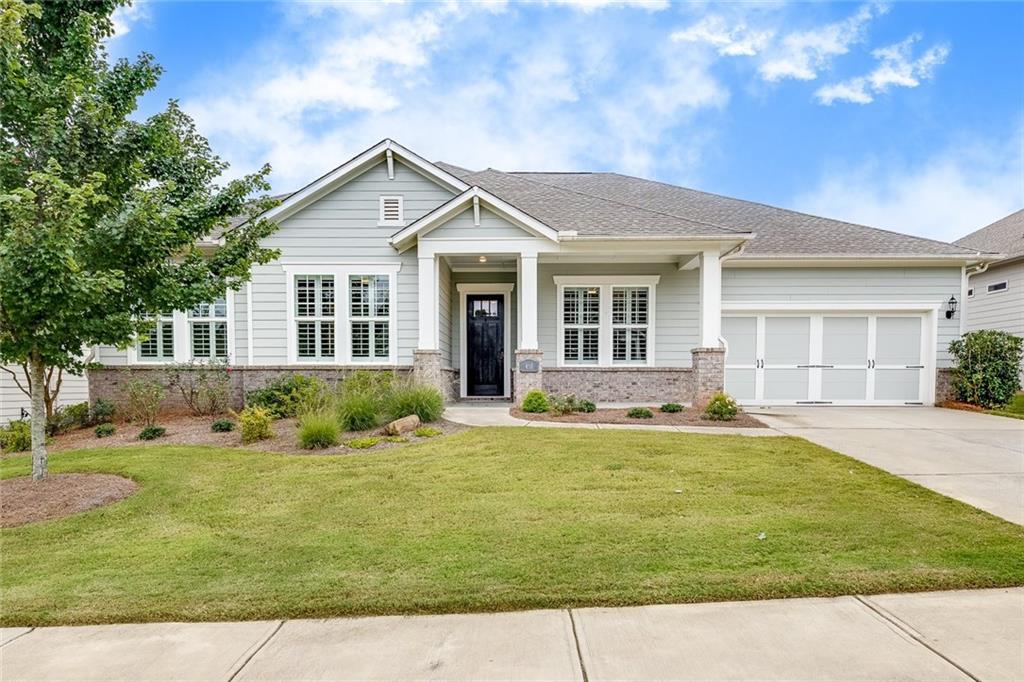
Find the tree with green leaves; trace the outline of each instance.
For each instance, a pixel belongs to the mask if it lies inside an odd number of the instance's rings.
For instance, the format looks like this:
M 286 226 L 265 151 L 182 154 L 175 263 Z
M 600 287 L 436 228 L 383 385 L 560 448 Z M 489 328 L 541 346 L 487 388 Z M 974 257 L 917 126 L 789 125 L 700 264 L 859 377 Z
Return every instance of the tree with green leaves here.
M 259 217 L 270 205 L 267 167 L 240 179 L 217 184 L 227 167 L 213 152 L 192 121 L 172 100 L 163 111 L 142 120 L 132 118 L 140 98 L 155 87 L 162 70 L 148 54 L 110 64 L 104 42 L 113 34 L 111 14 L 125 0 L 63 0 L 59 2 L 0 0 L 0 363 L 25 364 L 32 401 L 33 478 L 46 477 L 45 404 L 48 372 L 83 372 L 83 349 L 99 344 L 126 347 L 152 327 L 147 314 L 189 307 L 213 299 L 247 281 L 253 263 L 266 263 L 278 255 L 260 244 L 277 226 Z M 212 240 L 219 244 L 215 250 L 201 247 Z

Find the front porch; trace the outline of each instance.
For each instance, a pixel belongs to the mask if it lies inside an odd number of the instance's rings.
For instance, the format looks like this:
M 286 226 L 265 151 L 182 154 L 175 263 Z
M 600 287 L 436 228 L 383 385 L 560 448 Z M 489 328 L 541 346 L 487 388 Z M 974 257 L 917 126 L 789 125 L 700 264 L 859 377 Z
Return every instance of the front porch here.
M 441 387 L 449 401 L 502 397 L 518 404 L 529 390 L 539 388 L 551 394 L 573 394 L 600 402 L 674 402 L 699 404 L 724 387 L 724 353 L 721 340 L 721 248 L 696 249 L 678 241 L 639 248 L 634 244 L 584 245 L 585 253 L 566 253 L 565 245 L 546 245 L 535 239 L 494 241 L 421 239 L 418 245 L 418 346 L 414 353 L 414 371 L 419 380 Z

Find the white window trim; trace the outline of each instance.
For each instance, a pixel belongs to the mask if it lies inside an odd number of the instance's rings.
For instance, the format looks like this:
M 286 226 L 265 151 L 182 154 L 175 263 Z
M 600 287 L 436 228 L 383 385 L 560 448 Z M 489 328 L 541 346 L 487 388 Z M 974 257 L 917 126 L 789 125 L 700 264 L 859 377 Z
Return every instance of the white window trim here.
M 338 352 L 337 326 L 338 308 L 338 279 L 330 275 L 313 275 L 305 274 L 293 276 L 293 281 L 299 277 L 314 277 L 314 310 L 322 313 L 322 298 L 323 282 L 325 277 L 329 278 L 333 286 L 334 300 L 332 304 L 335 311 L 329 316 L 320 314 L 314 315 L 297 316 L 297 304 L 295 304 L 295 332 L 297 336 L 297 326 L 301 323 L 316 323 L 314 338 L 314 346 L 319 352 L 322 341 L 320 333 L 320 329 L 327 323 L 334 328 L 333 351 L 331 356 L 322 356 L 297 358 L 297 338 L 296 339 L 296 353 L 297 361 L 304 363 L 311 362 L 335 362 Z
M 557 288 L 556 305 L 556 366 L 561 367 L 584 368 L 591 367 L 642 367 L 655 365 L 656 331 L 656 288 L 661 275 L 624 275 L 622 276 L 553 276 Z M 600 312 L 599 359 L 597 363 L 566 363 L 564 355 L 564 320 L 563 313 L 565 287 L 598 287 L 600 291 Z M 612 351 L 613 328 L 612 319 L 612 295 L 611 291 L 613 287 L 645 287 L 649 288 L 648 307 L 648 316 L 647 355 L 646 362 L 612 362 Z
M 1008 290 L 1009 292 L 1008 280 L 1003 280 L 998 282 L 993 282 L 990 284 L 986 285 L 986 295 L 1006 293 Z M 1000 285 L 1005 285 L 1003 288 L 994 290 L 992 288 L 993 286 L 997 286 Z
M 225 317 L 208 316 L 204 317 L 193 316 L 191 310 L 185 312 L 185 325 L 187 330 L 188 342 L 186 354 L 190 361 L 199 362 L 225 362 L 232 363 L 234 359 L 234 345 L 233 341 L 234 333 L 233 325 L 234 311 L 233 301 L 235 292 L 230 290 L 225 294 Z M 222 359 L 215 356 L 206 356 L 198 357 L 193 355 L 192 323 L 215 323 L 224 321 L 226 337 L 226 357 Z M 211 333 L 210 340 L 211 347 L 215 352 L 215 337 Z M 178 355 L 176 347 L 175 355 Z M 214 302 L 210 302 L 211 307 Z
M 401 195 L 381 195 L 379 198 L 379 205 L 378 226 L 405 227 L 407 224 L 404 217 L 404 197 Z M 400 219 L 396 221 L 391 221 L 385 220 L 385 215 L 384 208 L 386 200 L 397 200 Z
M 288 364 L 304 366 L 315 365 L 396 365 L 398 355 L 397 282 L 402 263 L 385 262 L 381 263 L 326 264 L 308 263 L 291 263 L 282 265 L 286 280 L 286 347 Z M 389 277 L 389 356 L 387 360 L 374 358 L 353 360 L 351 356 L 349 276 L 385 275 Z M 295 277 L 301 275 L 330 275 L 335 277 L 335 357 L 326 359 L 298 359 L 297 354 L 297 332 L 295 294 Z M 344 313 L 339 312 L 338 305 L 344 305 Z
M 138 351 L 139 339 L 127 348 L 127 364 L 165 364 L 209 361 L 209 358 L 192 358 L 191 347 L 190 321 L 188 311 L 174 310 L 170 317 L 173 323 L 174 358 L 141 358 Z M 219 320 L 224 319 L 227 323 L 227 343 L 228 353 L 227 360 L 228 364 L 235 364 L 235 290 L 229 290 L 226 297 L 227 303 L 227 318 L 215 318 Z M 165 319 L 169 316 L 160 316 Z
M 463 370 L 467 365 L 467 331 L 466 327 L 467 309 L 467 294 L 498 294 L 503 296 L 504 359 L 503 363 L 504 389 L 503 397 L 507 398 L 511 396 L 511 366 L 508 359 L 515 354 L 511 346 L 511 326 L 509 322 L 509 311 L 511 294 L 515 287 L 515 283 L 457 283 L 456 288 L 459 294 L 459 353 L 460 397 L 467 398 L 467 373 Z

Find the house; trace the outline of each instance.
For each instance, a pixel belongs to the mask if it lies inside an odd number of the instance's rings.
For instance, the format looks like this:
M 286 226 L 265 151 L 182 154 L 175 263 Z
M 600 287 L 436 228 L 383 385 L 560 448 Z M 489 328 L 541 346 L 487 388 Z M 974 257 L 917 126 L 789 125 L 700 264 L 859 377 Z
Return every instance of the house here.
M 575 173 L 476 171 L 426 160 L 392 140 L 384 140 L 290 195 L 265 215 L 281 227 L 265 244 L 281 250 L 278 261 L 253 267 L 251 283 L 210 304 L 157 317 L 153 333 L 126 351 L 101 347 L 98 360 L 108 368 L 90 372 L 94 398 L 115 390 L 125 367 L 157 371 L 167 362 L 226 357 L 238 394 L 284 372 L 301 372 L 330 377 L 354 368 L 399 370 L 443 389 L 448 398 L 520 398 L 531 388 L 612 402 L 702 401 L 723 388 L 745 404 L 930 404 L 950 362 L 946 345 L 960 334 L 960 320 L 947 307 L 963 294 L 966 270 L 989 260 L 977 250 L 612 173 Z
M 1003 255 L 1002 259 L 979 268 L 970 276 L 965 301 L 965 331 L 992 329 L 1005 331 L 1024 338 L 1024 208 L 968 235 L 955 242 L 960 246 Z M 1024 384 L 1024 363 L 1022 363 L 1021 379 Z
M 13 364 L 0 367 L 0 426 L 5 426 L 11 421 L 27 417 L 31 407 L 31 400 L 21 388 L 29 385 L 22 366 Z M 83 402 L 89 399 L 88 380 L 86 375 L 75 375 L 65 371 L 60 377 L 60 387 L 56 404 L 59 407 Z M 50 381 L 51 388 L 56 387 L 58 377 L 54 376 Z

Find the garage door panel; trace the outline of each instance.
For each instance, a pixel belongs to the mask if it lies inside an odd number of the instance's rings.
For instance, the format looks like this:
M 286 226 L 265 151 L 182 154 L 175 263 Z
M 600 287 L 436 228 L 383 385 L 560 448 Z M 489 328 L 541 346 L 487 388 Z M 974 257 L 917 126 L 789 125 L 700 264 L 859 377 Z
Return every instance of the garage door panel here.
M 722 324 L 723 336 L 727 343 L 728 351 L 727 364 L 734 365 L 754 365 L 757 358 L 757 317 L 728 317 L 723 319 Z
M 920 317 L 889 317 L 879 316 L 877 320 L 876 346 L 875 359 L 877 365 L 913 365 L 920 364 L 921 356 L 921 337 L 922 321 Z
M 867 316 L 851 317 L 835 317 L 827 316 L 823 319 L 822 362 L 828 365 L 846 365 L 867 366 L 869 320 Z
M 765 400 L 786 400 L 803 401 L 808 399 L 809 391 L 809 369 L 764 369 L 765 380 L 764 395 Z
M 920 369 L 878 369 L 875 374 L 874 400 L 917 402 L 920 398 Z
M 756 396 L 756 369 L 750 368 L 746 369 L 742 368 L 727 368 L 725 372 L 725 392 L 739 400 L 754 400 Z
M 866 399 L 867 393 L 867 369 L 844 369 L 824 368 L 822 372 L 822 379 L 821 396 L 823 400 L 833 401 L 840 400 L 862 401 Z
M 766 365 L 796 365 L 809 363 L 810 328 L 810 317 L 805 316 L 795 317 L 774 317 L 770 316 L 765 318 L 765 348 L 764 359 Z

